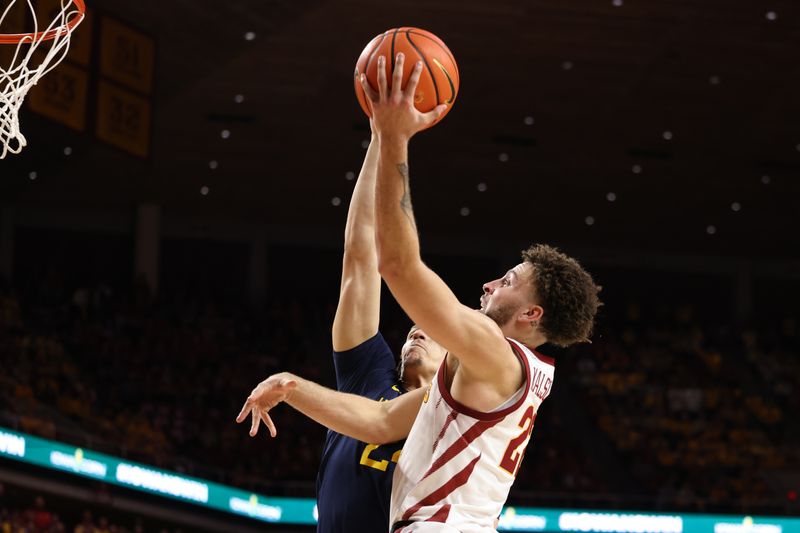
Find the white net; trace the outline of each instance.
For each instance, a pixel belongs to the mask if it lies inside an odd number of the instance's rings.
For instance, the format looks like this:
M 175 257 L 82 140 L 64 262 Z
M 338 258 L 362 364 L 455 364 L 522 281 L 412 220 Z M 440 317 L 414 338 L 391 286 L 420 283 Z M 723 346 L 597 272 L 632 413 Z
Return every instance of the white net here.
M 7 4 L 0 15 L 0 46 L 5 49 L 0 62 L 0 160 L 10 153 L 17 154 L 26 146 L 27 142 L 19 127 L 19 111 L 26 95 L 39 79 L 57 66 L 66 56 L 69 50 L 71 32 L 83 17 L 83 2 L 76 0 L 60 0 L 60 8 L 56 6 L 55 15 L 46 27 L 40 24 L 32 0 L 0 0 L 0 6 Z M 33 32 L 24 34 L 16 27 L 32 28 Z

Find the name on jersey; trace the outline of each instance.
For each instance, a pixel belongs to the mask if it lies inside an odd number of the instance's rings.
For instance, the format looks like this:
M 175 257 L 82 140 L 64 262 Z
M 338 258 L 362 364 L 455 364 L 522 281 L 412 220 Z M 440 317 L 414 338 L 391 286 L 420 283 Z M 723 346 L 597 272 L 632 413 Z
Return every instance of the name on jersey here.
M 552 379 L 539 369 L 534 367 L 532 370 L 531 387 L 530 389 L 532 393 L 542 401 L 548 396 L 552 385 Z

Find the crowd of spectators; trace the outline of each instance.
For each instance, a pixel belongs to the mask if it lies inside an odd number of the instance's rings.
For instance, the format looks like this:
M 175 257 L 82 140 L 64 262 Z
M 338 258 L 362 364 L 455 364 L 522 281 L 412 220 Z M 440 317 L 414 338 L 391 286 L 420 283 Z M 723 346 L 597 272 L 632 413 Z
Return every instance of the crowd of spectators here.
M 33 505 L 26 507 L 18 507 L 14 505 L 9 505 L 5 497 L 5 486 L 0 483 L 0 533 L 60 533 L 68 531 L 58 514 L 54 513 L 47 509 L 44 498 L 38 495 L 34 500 Z
M 0 378 L 0 424 L 180 472 L 275 495 L 311 496 L 325 431 L 287 407 L 275 413 L 280 436 L 272 441 L 264 431 L 254 440 L 233 420 L 246 396 L 262 377 L 284 369 L 333 386 L 329 331 L 335 303 L 299 293 L 270 300 L 262 310 L 203 296 L 154 299 L 142 283 L 127 291 L 101 283 L 69 288 L 54 272 L 33 290 L 21 291 L 5 285 L 0 291 L 0 356 L 4 363 Z M 769 485 L 762 472 L 800 464 L 797 435 L 787 429 L 787 420 L 797 408 L 800 395 L 797 323 L 788 320 L 771 328 L 732 329 L 706 325 L 686 307 L 652 315 L 631 304 L 622 315 L 602 320 L 594 342 L 561 355 L 554 394 L 571 395 L 590 423 L 577 425 L 575 416 L 546 403 L 537 421 L 533 439 L 511 496 L 535 506 L 548 502 L 547 493 L 564 496 L 550 500 L 568 505 L 609 502 L 616 507 L 627 505 L 623 495 L 616 501 L 609 494 L 619 491 L 646 495 L 645 506 L 667 509 L 748 511 L 781 502 L 785 495 Z M 408 324 L 399 319 L 382 325 L 391 346 L 399 347 Z M 601 464 L 593 452 L 597 438 L 606 439 L 613 451 L 613 465 Z M 621 468 L 630 481 L 622 489 L 616 477 Z
M 61 301 L 44 302 L 36 297 L 29 307 L 7 290 L 1 306 L 4 317 L 0 345 L 4 362 L 2 408 L 8 418 L 15 416 L 21 431 L 73 443 L 177 471 L 253 488 L 265 480 L 307 480 L 315 468 L 324 431 L 289 410 L 280 413 L 281 439 L 269 443 L 264 436 L 255 440 L 233 422 L 241 403 L 257 381 L 283 366 L 320 380 L 320 369 L 307 358 L 317 350 L 312 328 L 304 331 L 297 302 L 270 308 L 260 317 L 251 317 L 244 313 L 219 311 L 212 303 L 184 302 L 155 307 L 139 294 L 118 296 L 105 286 L 91 290 L 79 288 Z M 46 298 L 53 299 L 52 286 Z
M 158 526 L 146 528 L 142 519 L 118 513 L 120 519 L 111 519 L 102 513 L 94 514 L 90 510 L 77 508 L 73 505 L 66 509 L 66 514 L 61 514 L 48 504 L 43 496 L 37 495 L 30 498 L 20 497 L 8 498 L 6 492 L 10 490 L 0 483 L 0 533 L 142 533 L 149 531 L 160 533 L 180 533 L 180 530 L 172 530 Z M 64 506 L 63 500 L 60 507 Z
M 117 294 L 104 284 L 67 291 L 51 277 L 36 293 L 23 298 L 8 288 L 0 298 L 0 352 L 9 369 L 0 375 L 5 393 L 0 394 L 0 410 L 24 432 L 73 443 L 145 463 L 254 490 L 311 496 L 325 430 L 290 409 L 280 409 L 275 416 L 281 437 L 271 441 L 265 432 L 252 440 L 245 427 L 232 423 L 246 396 L 261 378 L 283 369 L 334 386 L 333 369 L 330 354 L 330 326 L 336 303 L 274 299 L 263 311 L 255 312 L 245 306 L 228 306 L 209 301 L 176 299 L 168 303 L 154 303 L 141 286 L 131 294 Z M 521 473 L 520 486 L 541 491 L 591 490 L 596 484 L 588 459 L 582 459 L 562 430 L 556 431 L 545 422 L 537 433 L 537 446 L 549 459 L 537 473 Z M 383 324 L 383 332 L 393 347 L 401 346 L 407 323 Z M 564 425 L 553 412 L 553 425 Z
M 778 486 L 770 487 L 770 472 L 800 467 L 800 441 L 793 415 L 798 406 L 800 346 L 795 320 L 787 319 L 778 324 L 735 328 L 727 324 L 706 326 L 691 306 L 643 311 L 638 304 L 628 304 L 622 319 L 601 329 L 599 341 L 579 347 L 569 361 L 571 381 L 581 393 L 584 404 L 600 428 L 615 445 L 621 463 L 662 506 L 691 510 L 736 510 L 780 509 L 786 498 Z

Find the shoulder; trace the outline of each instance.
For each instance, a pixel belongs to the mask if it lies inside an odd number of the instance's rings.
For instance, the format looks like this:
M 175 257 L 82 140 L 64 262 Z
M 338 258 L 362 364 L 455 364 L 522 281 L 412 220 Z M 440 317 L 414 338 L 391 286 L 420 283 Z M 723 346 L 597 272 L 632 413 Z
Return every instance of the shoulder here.
M 383 390 L 395 384 L 397 379 L 394 355 L 380 332 L 349 350 L 332 352 L 337 381 L 337 387 L 339 391 L 356 393 L 364 395 L 367 390 L 374 392 Z
M 346 355 L 377 350 L 390 350 L 386 341 L 380 331 L 377 331 L 374 335 L 351 347 L 339 350 L 334 349 L 333 353 L 336 354 Z

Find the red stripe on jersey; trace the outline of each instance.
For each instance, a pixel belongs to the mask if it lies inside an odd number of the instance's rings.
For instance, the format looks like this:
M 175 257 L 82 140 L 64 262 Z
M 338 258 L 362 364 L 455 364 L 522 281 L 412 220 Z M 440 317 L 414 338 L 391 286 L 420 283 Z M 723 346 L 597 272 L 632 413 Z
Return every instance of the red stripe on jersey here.
M 503 419 L 486 421 L 479 421 L 474 424 L 434 461 L 428 471 L 423 475 L 422 480 L 435 472 L 445 464 L 469 446 L 469 444 L 475 440 L 487 430 L 501 422 Z
M 439 442 L 443 437 L 446 431 L 449 426 L 458 416 L 458 412 L 452 410 L 447 417 L 445 422 L 434 443 L 432 449 L 435 452 Z
M 449 515 L 451 504 L 445 504 L 437 510 L 432 516 L 424 521 L 429 522 L 434 522 L 445 523 Z
M 476 419 L 486 421 L 497 419 L 501 419 L 510 413 L 516 410 L 523 404 L 525 400 L 531 385 L 531 374 L 530 365 L 527 357 L 519 346 L 512 339 L 507 339 L 512 351 L 522 363 L 525 382 L 524 391 L 518 401 L 504 409 L 496 411 L 486 412 L 479 411 L 466 406 L 454 399 L 446 385 L 447 358 L 450 354 L 446 354 L 444 359 L 437 373 L 437 380 L 439 389 L 442 397 L 451 408 L 459 412 Z
M 537 357 L 540 361 L 551 366 L 555 367 L 555 358 L 548 356 L 544 355 L 538 351 L 534 348 L 518 341 L 514 341 L 524 346 L 533 353 L 533 355 Z M 513 338 L 509 340 L 514 340 Z
M 544 355 L 534 350 L 531 350 L 534 356 L 535 356 L 542 362 L 549 365 L 554 367 L 555 365 L 555 359 L 551 357 L 547 356 Z
M 466 484 L 472 473 L 477 463 L 481 457 L 480 453 L 463 469 L 438 489 L 433 492 L 408 509 L 403 515 L 402 520 L 407 520 L 423 507 L 433 505 L 447 497 L 458 488 Z

